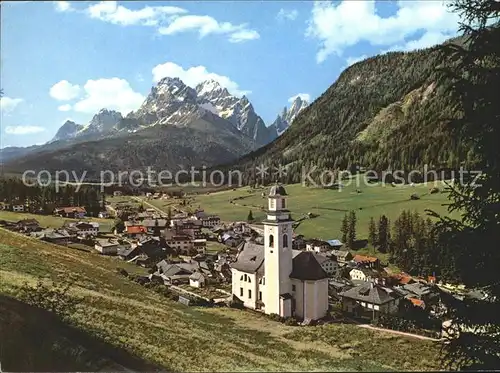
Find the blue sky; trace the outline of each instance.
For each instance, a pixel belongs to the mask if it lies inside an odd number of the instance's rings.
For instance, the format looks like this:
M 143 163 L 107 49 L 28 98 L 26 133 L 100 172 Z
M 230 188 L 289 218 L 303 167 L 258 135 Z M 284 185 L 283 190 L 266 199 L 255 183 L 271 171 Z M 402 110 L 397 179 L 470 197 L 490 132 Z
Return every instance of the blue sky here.
M 137 109 L 156 81 L 165 76 L 178 76 L 189 86 L 208 78 L 214 78 L 236 95 L 246 94 L 259 114 L 269 125 L 292 97 L 300 94 L 313 100 L 322 94 L 348 65 L 366 57 L 391 50 L 408 50 L 431 46 L 457 34 L 458 16 L 449 12 L 444 1 L 425 0 L 418 2 L 337 1 L 333 2 L 288 1 L 108 2 L 2 2 L 1 43 L 1 83 L 4 93 L 1 103 L 0 147 L 39 144 L 50 140 L 63 122 L 68 118 L 85 125 L 100 108 L 120 110 L 125 115 L 128 111 Z

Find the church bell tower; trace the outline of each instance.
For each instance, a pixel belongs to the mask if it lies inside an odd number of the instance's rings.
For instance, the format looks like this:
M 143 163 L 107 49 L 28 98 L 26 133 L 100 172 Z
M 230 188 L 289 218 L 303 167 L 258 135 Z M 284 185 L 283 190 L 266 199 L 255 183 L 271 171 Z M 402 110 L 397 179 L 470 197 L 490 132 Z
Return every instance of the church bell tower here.
M 287 194 L 285 188 L 280 185 L 275 185 L 271 187 L 268 197 L 268 202 L 267 217 L 264 221 L 264 234 L 265 256 L 264 267 L 265 265 L 265 278 L 266 288 L 264 300 L 266 314 L 270 314 L 274 313 L 284 317 L 292 316 L 291 303 L 292 284 L 289 276 L 292 271 L 292 236 L 293 230 L 292 226 L 294 221 L 290 216 L 290 212 L 287 208 Z

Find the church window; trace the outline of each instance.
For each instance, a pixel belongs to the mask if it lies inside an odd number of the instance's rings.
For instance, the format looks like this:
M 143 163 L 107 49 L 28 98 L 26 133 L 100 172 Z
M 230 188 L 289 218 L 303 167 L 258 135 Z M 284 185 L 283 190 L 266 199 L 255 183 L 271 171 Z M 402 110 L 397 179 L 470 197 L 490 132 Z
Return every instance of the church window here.
M 248 298 L 251 299 L 252 295 L 252 291 L 250 290 L 248 290 Z
M 285 199 L 282 199 L 282 206 L 280 206 L 284 209 L 286 204 L 285 201 Z
M 244 281 L 244 276 L 242 275 L 240 279 L 240 281 Z
M 284 234 L 283 237 L 283 246 L 284 248 L 288 248 L 288 238 L 286 234 Z
M 263 292 L 259 291 L 259 300 L 262 300 L 262 293 Z
M 296 291 L 296 285 L 292 285 L 292 291 Z
M 243 289 L 244 288 L 240 287 L 240 294 L 241 298 L 243 295 Z
M 269 247 L 273 248 L 274 246 L 274 237 L 271 233 L 271 235 L 269 235 Z

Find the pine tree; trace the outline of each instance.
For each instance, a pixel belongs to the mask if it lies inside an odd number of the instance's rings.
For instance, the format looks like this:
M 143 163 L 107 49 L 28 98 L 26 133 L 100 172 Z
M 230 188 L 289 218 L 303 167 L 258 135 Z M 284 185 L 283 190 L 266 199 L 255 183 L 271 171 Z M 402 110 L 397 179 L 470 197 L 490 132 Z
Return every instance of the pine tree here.
M 247 217 L 247 221 L 249 222 L 253 222 L 254 219 L 253 216 L 252 210 L 250 210 Z
M 500 368 L 500 283 L 498 276 L 500 229 L 500 148 L 497 143 L 500 136 L 498 94 L 500 81 L 500 2 L 493 0 L 455 0 L 452 4 L 453 10 L 460 14 L 465 23 L 460 26 L 468 42 L 461 46 L 444 46 L 443 55 L 454 60 L 456 65 L 443 71 L 445 78 L 453 77 L 454 83 L 450 90 L 450 95 L 455 98 L 462 113 L 461 117 L 451 121 L 450 126 L 460 142 L 474 149 L 477 157 L 476 169 L 482 172 L 480 179 L 474 180 L 476 175 L 463 175 L 462 180 L 449 187 L 450 211 L 461 211 L 460 220 L 439 216 L 437 227 L 441 255 L 445 254 L 450 265 L 446 270 L 454 273 L 467 288 L 480 288 L 487 292 L 488 297 L 482 300 L 470 299 L 458 300 L 444 293 L 441 298 L 448 308 L 447 316 L 452 322 L 452 327 L 459 329 L 458 337 L 449 339 L 444 346 L 445 353 L 443 361 L 447 370 L 494 370 Z
M 382 215 L 379 220 L 378 227 L 378 236 L 377 241 L 378 247 L 380 252 L 385 253 L 389 250 L 389 232 L 390 228 L 389 226 L 389 222 L 386 216 Z
M 347 244 L 349 228 L 349 218 L 347 214 L 348 213 L 346 213 L 342 221 L 342 225 L 340 230 L 342 234 L 342 243 Z
M 352 210 L 349 215 L 348 224 L 347 244 L 350 249 L 354 248 L 356 239 L 356 226 L 357 220 L 356 216 L 355 211 Z
M 377 234 L 375 222 L 373 217 L 371 217 L 370 220 L 368 229 L 369 231 L 368 239 L 368 243 L 372 245 L 375 248 L 377 244 Z

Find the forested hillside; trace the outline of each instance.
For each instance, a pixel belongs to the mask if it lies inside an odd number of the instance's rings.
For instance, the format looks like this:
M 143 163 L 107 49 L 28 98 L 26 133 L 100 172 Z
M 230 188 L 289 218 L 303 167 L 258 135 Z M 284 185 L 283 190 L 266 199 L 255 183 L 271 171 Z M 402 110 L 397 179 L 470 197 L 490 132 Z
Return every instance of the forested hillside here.
M 450 119 L 458 115 L 456 106 L 448 92 L 450 82 L 439 80 L 439 70 L 449 63 L 444 59 L 440 47 L 411 52 L 391 52 L 384 55 L 376 56 L 355 64 L 342 72 L 337 81 L 311 105 L 302 111 L 288 131 L 272 143 L 240 159 L 236 166 L 246 170 L 250 182 L 254 177 L 252 173 L 256 166 L 262 163 L 275 166 L 280 164 L 289 166 L 285 182 L 299 182 L 302 166 L 310 167 L 314 165 L 319 169 L 345 169 L 357 165 L 380 171 L 390 169 L 410 170 L 427 164 L 433 167 L 458 167 L 462 163 L 469 165 L 475 161 L 471 149 L 461 147 L 459 139 L 452 137 L 446 125 Z

